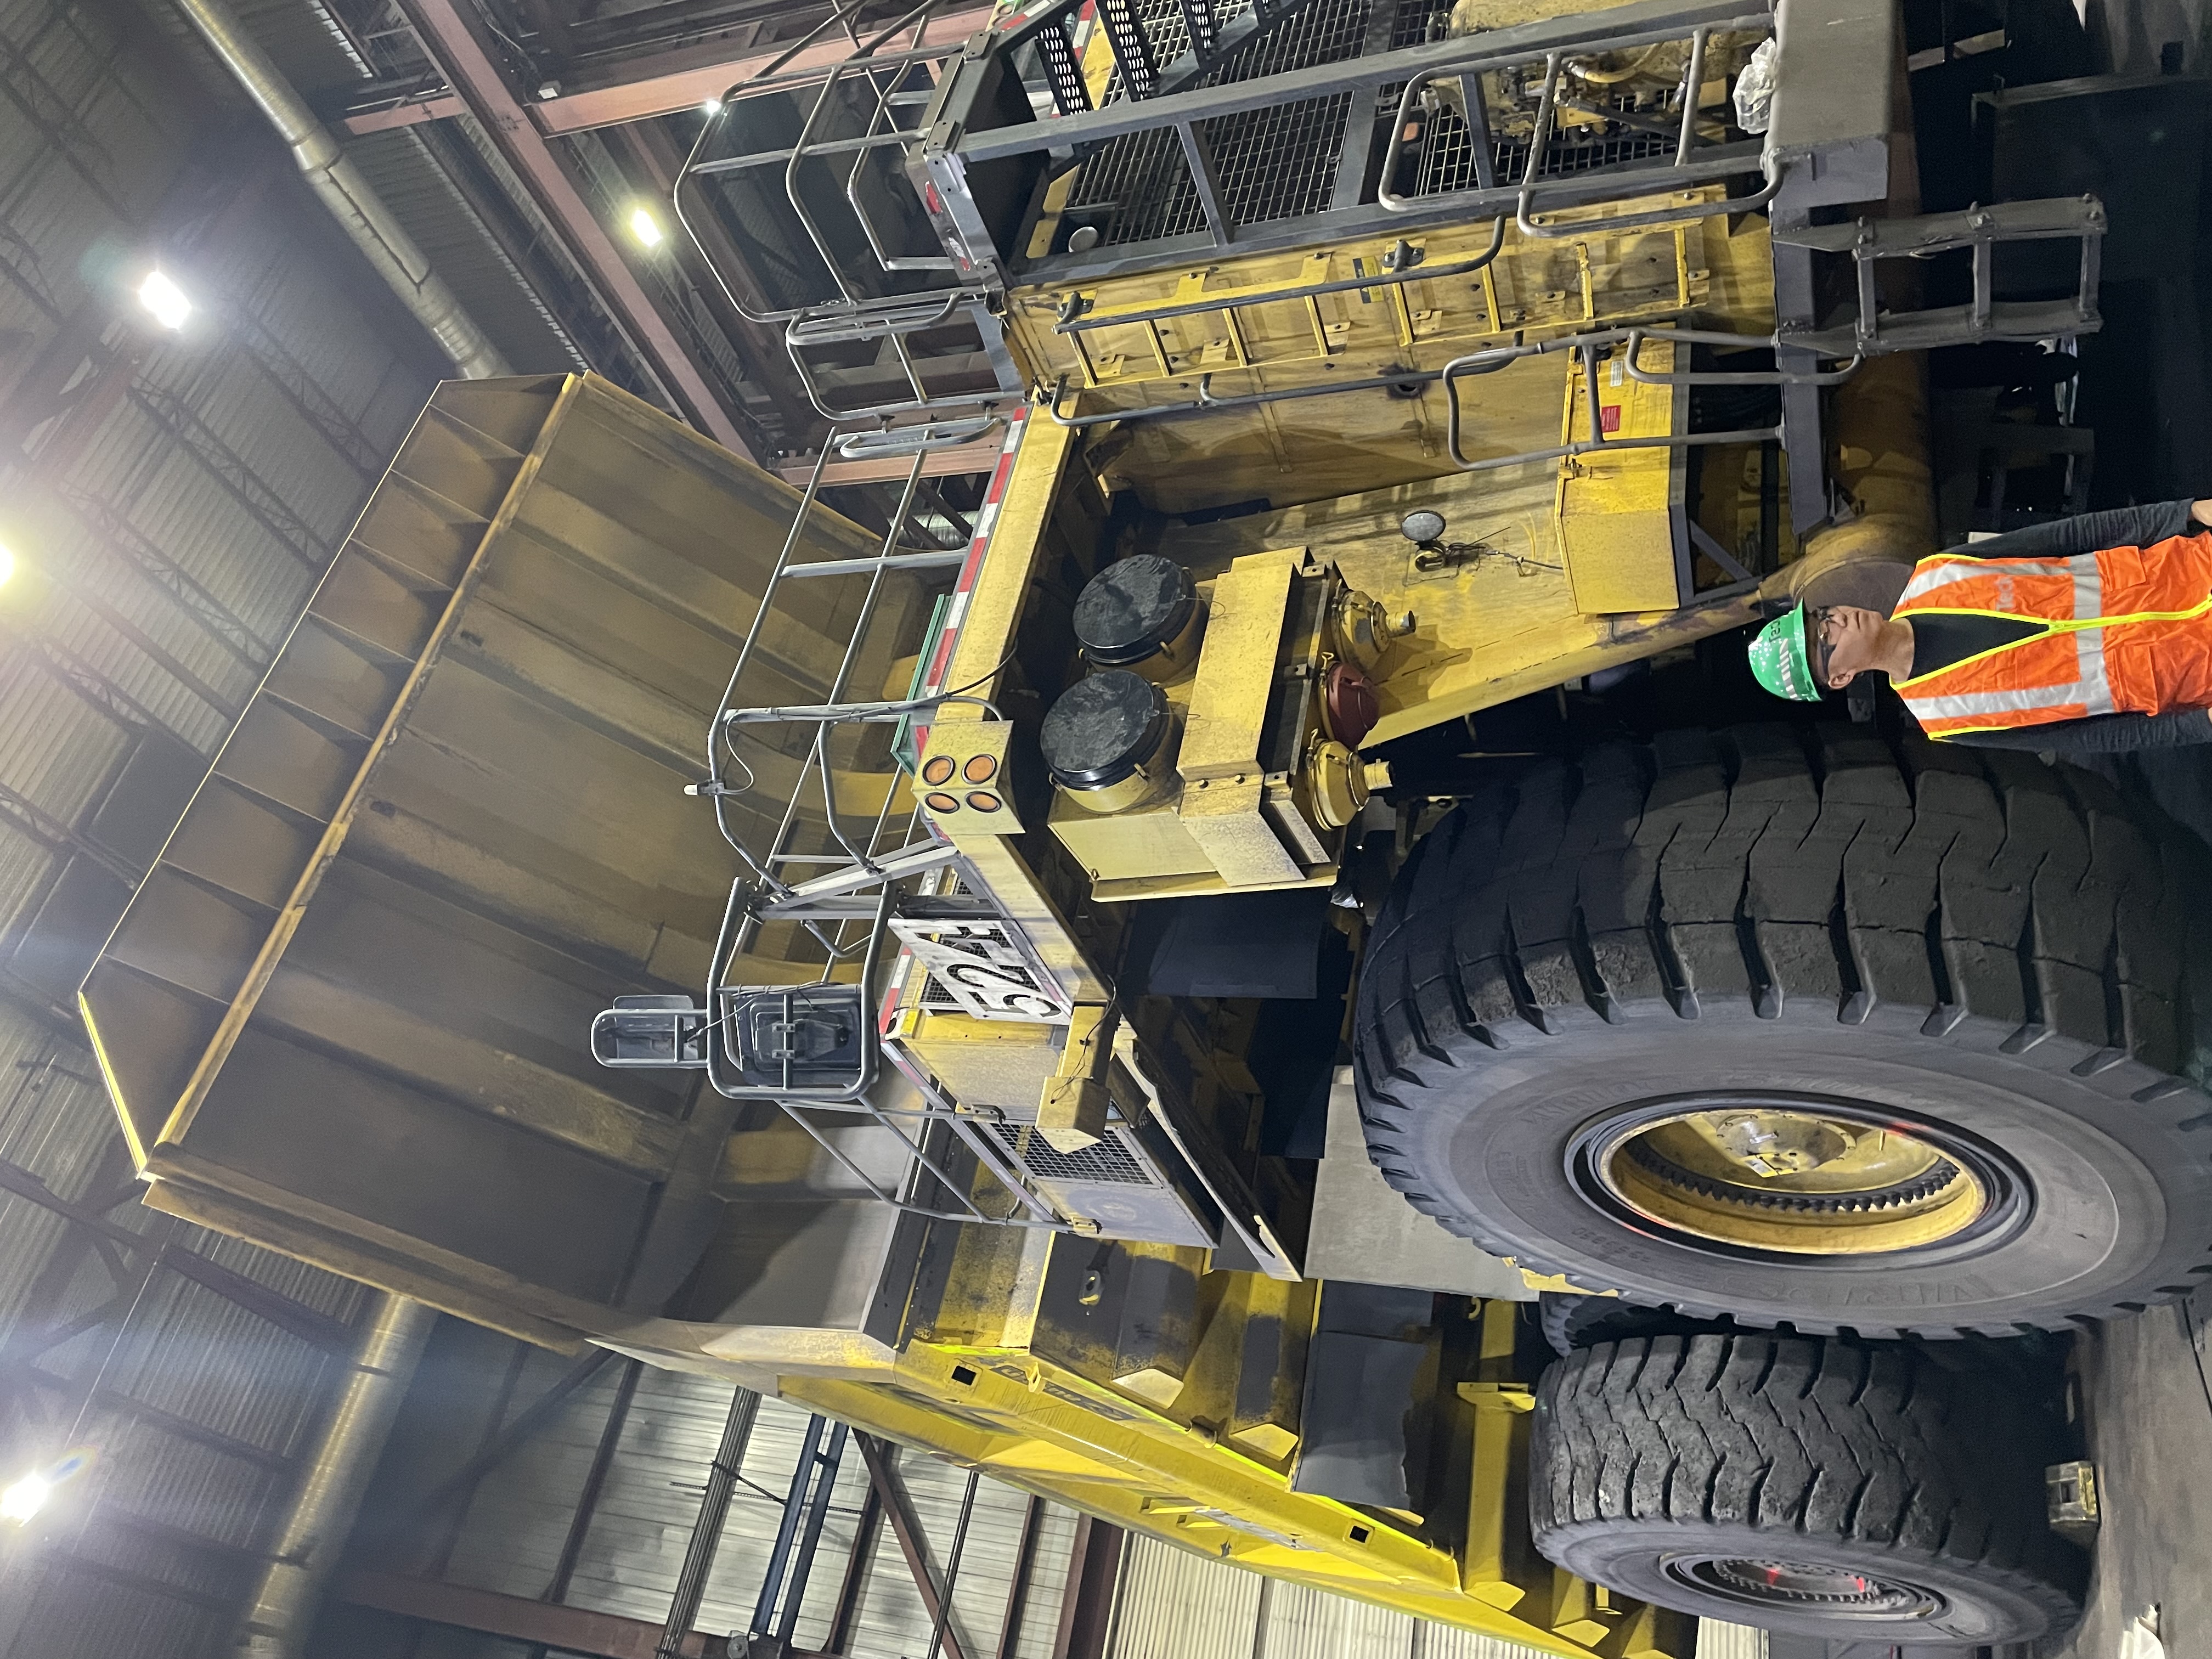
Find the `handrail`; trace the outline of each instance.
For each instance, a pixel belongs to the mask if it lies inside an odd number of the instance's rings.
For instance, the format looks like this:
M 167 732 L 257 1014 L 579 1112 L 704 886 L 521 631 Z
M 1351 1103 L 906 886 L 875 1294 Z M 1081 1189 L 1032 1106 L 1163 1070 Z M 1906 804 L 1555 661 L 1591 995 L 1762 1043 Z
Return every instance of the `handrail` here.
M 1504 243 L 1505 222 L 1502 216 L 1493 221 L 1491 244 L 1483 252 L 1469 259 L 1437 267 L 1412 264 L 1371 276 L 1355 276 L 1257 293 L 1225 294 L 1217 298 L 1174 303 L 1139 313 L 1115 313 L 1101 315 L 1079 315 L 1054 324 L 1055 333 L 1069 334 L 1115 326 L 1139 325 L 1210 312 L 1246 308 L 1357 290 L 1385 288 L 1422 280 L 1444 280 L 1476 273 L 1498 258 Z
M 1436 370 L 1412 371 L 1359 380 L 1275 390 L 1223 398 L 1211 396 L 1212 372 L 1199 374 L 1197 402 L 1100 411 L 1087 415 L 1064 414 L 1071 376 L 1062 373 L 1045 404 L 1048 415 L 1058 426 L 1077 429 L 1117 422 L 1164 418 L 1376 389 L 1398 390 L 1495 371 L 1520 358 L 1559 350 L 1626 344 L 1625 368 L 1629 377 L 1646 384 L 1674 386 L 1774 385 L 1826 386 L 1838 384 L 1857 370 L 1864 359 L 1854 356 L 1840 369 L 1802 374 L 1784 371 L 1652 373 L 1640 369 L 1634 360 L 1645 339 L 1680 343 L 1778 348 L 1775 337 L 1626 325 L 1469 353 Z M 1482 463 L 1476 470 L 1581 453 L 1573 448 L 1526 453 Z M 1679 441 L 1702 443 L 1735 440 L 1694 435 Z M 1620 447 L 1636 447 L 1638 441 L 1607 441 Z
M 1565 58 L 1595 51 L 1624 51 L 1681 40 L 1687 33 L 1692 40 L 1692 60 L 1701 71 L 1704 44 L 1709 32 L 1766 32 L 1773 28 L 1773 14 L 1762 12 L 1688 27 L 1677 24 L 1593 41 L 1567 43 L 1543 50 L 1506 53 L 1473 52 L 1466 58 L 1425 67 L 1419 75 L 1405 82 L 1392 131 L 1402 132 L 1410 120 L 1413 104 L 1424 88 L 1445 78 L 1478 81 L 1481 74 L 1545 58 L 1547 75 L 1523 182 L 1524 196 L 1540 168 L 1554 118 L 1559 74 Z M 1389 188 L 1392 171 L 1387 165 L 1376 191 L 1377 204 L 1391 212 L 1406 212 L 1429 204 L 1429 199 L 1400 196 Z M 1694 142 L 1695 88 L 1690 91 L 1673 165 L 1680 167 Z M 1524 222 L 1521 226 L 1525 234 L 1543 234 Z
M 1598 350 L 1628 331 L 1607 331 L 1602 335 L 1570 337 L 1468 354 L 1447 363 L 1440 373 L 1447 404 L 1447 452 L 1460 471 L 1472 472 L 1571 458 L 1601 450 L 1764 443 L 1782 437 L 1781 426 L 1717 432 L 1664 434 L 1638 438 L 1608 438 L 1603 431 L 1596 368 Z M 1492 373 L 1521 358 L 1559 349 L 1574 350 L 1587 386 L 1590 437 L 1547 449 L 1488 458 L 1467 456 L 1462 445 L 1463 419 L 1456 384 L 1467 375 Z

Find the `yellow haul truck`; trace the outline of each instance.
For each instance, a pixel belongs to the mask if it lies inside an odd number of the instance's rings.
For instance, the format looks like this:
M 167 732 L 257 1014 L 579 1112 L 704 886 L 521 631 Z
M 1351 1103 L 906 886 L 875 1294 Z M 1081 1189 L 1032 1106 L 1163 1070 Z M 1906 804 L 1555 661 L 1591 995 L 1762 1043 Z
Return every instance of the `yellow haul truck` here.
M 1990 1343 L 2176 1296 L 2212 1269 L 2212 1200 L 2180 932 L 2198 852 L 2096 780 L 1834 720 L 1714 702 L 1698 727 L 1521 756 L 1495 712 L 1573 697 L 1641 662 L 1736 653 L 1747 623 L 1934 547 L 1920 350 L 2094 330 L 2100 208 L 2084 198 L 1917 212 L 1899 22 L 1887 0 L 1656 0 L 1560 15 L 1528 0 L 1035 0 L 957 49 L 915 46 L 927 7 L 865 39 L 825 80 L 762 76 L 705 124 L 677 199 L 702 246 L 753 251 L 731 298 L 784 335 L 831 432 L 811 471 L 775 477 L 591 377 L 457 383 L 438 391 L 84 986 L 82 1010 L 155 1205 L 551 1346 L 589 1344 L 742 1382 L 1195 1551 L 1565 1656 L 1688 1659 L 1695 1614 L 1885 1644 L 2026 1642 L 2075 1616 L 2084 1566 L 2046 1528 L 2044 1481 L 2063 1431 Z M 854 365 L 888 363 L 907 392 L 854 407 Z M 2040 287 L 2005 276 L 2029 244 Z

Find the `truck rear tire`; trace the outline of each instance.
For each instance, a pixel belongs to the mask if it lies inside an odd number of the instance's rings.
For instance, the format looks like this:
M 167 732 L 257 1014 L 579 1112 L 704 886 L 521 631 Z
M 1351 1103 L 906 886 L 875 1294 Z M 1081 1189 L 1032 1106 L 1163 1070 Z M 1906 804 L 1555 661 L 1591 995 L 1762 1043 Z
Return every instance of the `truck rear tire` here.
M 2038 1640 L 2077 1619 L 2086 1562 L 2045 1525 L 2043 1467 L 2058 1452 L 2051 1419 L 1983 1376 L 1955 1374 L 1905 1347 L 1748 1334 L 1635 1338 L 1580 1351 L 1549 1367 L 1539 1385 L 1530 1452 L 1531 1529 L 1540 1551 L 1571 1572 L 1621 1593 L 1689 1613 L 1875 1647 L 1938 1642 L 1992 1646 Z
M 1355 1073 L 1370 1154 L 1389 1181 L 1449 1229 L 1532 1269 L 1695 1318 L 1891 1337 L 2058 1328 L 2187 1293 L 2212 1267 L 2212 1099 L 2181 1075 L 2192 1051 L 2184 924 L 2208 893 L 2203 847 L 2089 775 L 2046 768 L 2030 757 L 1915 744 L 1901 756 L 1861 728 L 1764 726 L 1672 733 L 1539 766 L 1466 799 L 1417 846 L 1376 918 L 1360 982 Z

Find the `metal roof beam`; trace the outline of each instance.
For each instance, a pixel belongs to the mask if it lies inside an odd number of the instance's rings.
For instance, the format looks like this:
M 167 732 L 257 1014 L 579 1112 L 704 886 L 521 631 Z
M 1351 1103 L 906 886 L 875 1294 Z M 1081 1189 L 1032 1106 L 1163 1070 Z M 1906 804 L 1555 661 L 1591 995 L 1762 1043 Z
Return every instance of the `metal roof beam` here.
M 298 1302 L 227 1267 L 154 1235 L 139 1233 L 110 1220 L 102 1214 L 56 1194 L 37 1174 L 11 1161 L 0 1159 L 0 1188 L 46 1210 L 130 1253 L 150 1255 L 155 1265 L 169 1269 L 325 1352 L 349 1356 L 358 1340 L 351 1327 L 333 1316 Z
M 331 1593 L 336 1601 L 427 1622 L 447 1625 L 592 1659 L 653 1659 L 663 1651 L 661 1626 L 644 1620 L 397 1574 L 361 1571 L 342 1577 Z M 696 1631 L 684 1637 L 678 1650 L 686 1659 L 722 1654 L 726 1641 L 723 1633 Z M 815 1656 L 793 1651 L 789 1659 L 815 1659 Z
M 880 1501 L 927 1613 L 941 1632 L 938 1651 L 925 1655 L 922 1659 L 966 1659 L 963 1645 L 942 1603 L 939 1588 L 927 1561 L 922 1527 L 892 1461 L 895 1452 L 890 1443 L 858 1432 L 854 1436 L 862 1453 L 873 1491 Z
M 610 1349 L 598 1348 L 585 1353 L 479 1453 L 436 1486 L 416 1504 L 415 1520 L 436 1514 L 447 1504 L 471 1491 L 483 1478 L 540 1432 L 564 1411 L 574 1396 L 617 1357 Z
M 276 1473 L 289 1469 L 294 1461 L 284 1453 L 241 1439 L 103 1385 L 90 1395 L 94 1410 L 111 1412 L 214 1451 Z M 73 1402 L 82 1394 L 80 1384 L 33 1365 L 15 1365 L 7 1376 L 62 1395 Z
M 733 52 L 727 40 L 656 52 L 595 68 L 590 57 L 570 67 L 559 95 L 528 103 L 526 116 L 538 131 L 549 136 L 585 131 L 696 110 L 708 100 L 749 90 L 782 91 L 817 83 L 853 50 L 850 40 L 841 33 L 805 48 L 778 70 L 771 87 L 744 88 L 790 51 L 788 42 L 746 46 Z M 331 125 L 345 136 L 359 136 L 462 113 L 467 106 L 450 92 L 355 109 L 338 117 Z M 989 25 L 994 8 L 977 4 L 930 20 L 922 43 L 952 48 Z
M 690 354 L 588 204 L 575 177 L 509 85 L 495 50 L 465 0 L 399 0 L 402 9 L 452 89 L 459 94 L 538 204 L 558 231 L 568 250 L 678 409 L 702 431 L 742 457 L 754 457 L 703 364 Z

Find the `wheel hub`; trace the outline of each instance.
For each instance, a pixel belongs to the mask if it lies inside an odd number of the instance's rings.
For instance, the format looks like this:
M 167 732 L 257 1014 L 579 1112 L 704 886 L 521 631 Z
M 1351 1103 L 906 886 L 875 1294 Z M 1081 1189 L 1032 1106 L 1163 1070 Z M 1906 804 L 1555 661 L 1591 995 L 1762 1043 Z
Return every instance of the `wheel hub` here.
M 1861 1102 L 1734 1091 L 1644 1102 L 1620 1109 L 1578 1138 L 1576 1176 L 1587 1194 L 1626 1221 L 1753 1254 L 1787 1258 L 1875 1256 L 1952 1243 L 1988 1226 L 2016 1194 L 2000 1162 L 1937 1126 L 1905 1121 Z
M 1942 1610 L 1944 1600 L 1929 1590 L 1844 1568 L 1781 1560 L 1746 1558 L 1678 1558 L 1667 1563 L 1667 1572 L 1681 1583 L 1754 1607 L 1814 1610 L 1841 1615 L 1888 1620 L 1923 1619 Z

